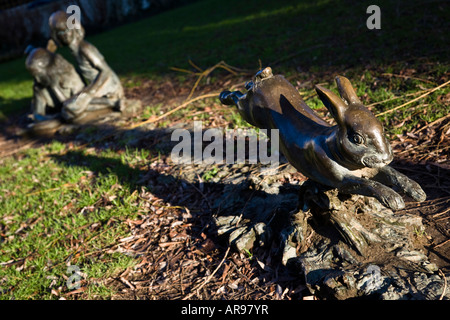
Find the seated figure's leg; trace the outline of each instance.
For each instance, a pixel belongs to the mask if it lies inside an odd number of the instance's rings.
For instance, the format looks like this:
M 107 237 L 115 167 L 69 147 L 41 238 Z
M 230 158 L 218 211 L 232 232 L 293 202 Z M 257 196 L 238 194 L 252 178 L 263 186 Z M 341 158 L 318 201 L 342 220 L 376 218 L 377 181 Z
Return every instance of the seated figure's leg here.
M 62 116 L 66 121 L 71 122 L 75 119 L 83 116 L 83 115 L 87 108 L 87 103 L 83 103 L 77 99 L 76 100 L 76 96 L 74 96 L 66 101 L 63 105 L 63 107 L 61 111 Z
M 62 115 L 65 120 L 69 122 L 74 123 L 81 124 L 89 122 L 93 120 L 98 120 L 100 117 L 119 110 L 120 106 L 120 100 L 112 100 L 103 96 L 102 98 L 95 98 L 91 99 L 87 105 L 79 105 L 75 102 L 65 104 L 62 110 Z
M 64 104 L 62 112 L 63 118 L 69 122 L 77 121 L 85 118 L 89 113 L 101 111 L 101 115 L 110 112 L 121 110 L 121 100 L 123 100 L 124 94 L 123 88 L 118 77 L 113 73 L 104 71 L 99 74 L 99 78 L 95 82 L 84 89 L 81 92 L 67 100 Z
M 115 109 L 119 109 L 120 107 L 120 100 L 116 99 L 111 99 L 106 97 L 103 97 L 99 98 L 93 98 L 90 102 L 87 108 L 87 111 L 95 111 L 108 108 Z
M 95 82 L 88 86 L 85 90 L 89 92 L 92 99 L 98 98 L 102 99 L 106 98 L 112 101 L 116 101 L 124 98 L 124 91 L 120 80 L 115 73 L 111 70 L 103 70 L 99 75 Z

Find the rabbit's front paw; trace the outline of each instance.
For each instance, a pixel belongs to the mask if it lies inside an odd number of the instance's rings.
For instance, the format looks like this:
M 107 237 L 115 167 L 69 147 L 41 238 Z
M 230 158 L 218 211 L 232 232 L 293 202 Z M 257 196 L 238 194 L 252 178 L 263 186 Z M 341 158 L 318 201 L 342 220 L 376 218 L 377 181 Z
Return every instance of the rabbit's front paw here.
M 421 202 L 427 198 L 425 193 L 419 184 L 405 175 L 397 171 L 389 166 L 386 166 L 379 170 L 379 176 L 385 183 L 393 185 L 399 188 L 406 194 L 415 200 Z
M 385 206 L 392 209 L 393 210 L 399 210 L 405 208 L 405 204 L 402 197 L 399 194 L 392 190 L 389 191 L 391 192 L 383 192 L 379 200 Z
M 410 180 L 407 182 L 409 182 L 405 189 L 405 193 L 416 201 L 421 202 L 426 200 L 426 194 L 418 183 L 414 181 Z

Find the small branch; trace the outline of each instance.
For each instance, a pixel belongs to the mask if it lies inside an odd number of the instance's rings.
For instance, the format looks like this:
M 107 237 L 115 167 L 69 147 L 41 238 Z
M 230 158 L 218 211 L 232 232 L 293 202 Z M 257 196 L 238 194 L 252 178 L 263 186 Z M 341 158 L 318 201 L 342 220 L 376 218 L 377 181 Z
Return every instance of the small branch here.
M 16 154 L 22 151 L 23 150 L 27 149 L 37 142 L 33 140 L 31 142 L 27 142 L 30 140 L 27 140 L 23 145 L 9 152 L 1 154 L 0 158 L 5 158 Z
M 160 116 L 156 118 L 151 118 L 147 120 L 146 121 L 131 125 L 128 129 L 134 129 L 143 125 L 152 123 L 157 122 L 160 120 L 181 109 L 196 101 L 208 98 L 218 97 L 220 93 L 221 92 L 214 92 L 216 93 L 211 93 L 203 95 L 197 97 L 187 101 L 179 106 Z
M 186 97 L 187 102 L 193 95 L 201 80 L 206 77 L 217 68 L 221 68 L 227 71 L 233 75 L 237 75 L 239 73 L 249 73 L 248 71 L 235 67 L 231 66 L 223 61 L 219 62 L 213 66 L 203 70 L 190 60 L 189 59 L 189 64 L 199 72 L 195 72 L 181 68 L 171 67 L 172 70 L 197 75 L 198 77 L 187 98 Z
M 27 193 L 26 196 L 32 196 L 44 193 L 55 191 L 59 190 L 63 188 L 74 188 L 78 186 L 76 184 L 68 183 L 67 183 L 63 185 L 62 186 L 48 189 L 44 190 L 41 190 L 34 192 Z
M 430 215 L 434 218 L 436 218 L 440 216 L 445 214 L 450 211 L 450 208 L 442 212 Z
M 180 72 L 192 74 L 196 75 L 200 75 L 202 73 L 197 73 L 190 70 L 174 67 L 170 67 L 171 70 Z
M 191 60 L 189 59 L 188 61 L 191 66 L 192 66 L 200 72 L 203 72 L 203 70 L 199 67 Z
M 370 107 L 387 102 L 394 100 L 399 99 L 410 96 L 414 96 L 423 93 L 430 91 L 428 90 L 423 90 L 421 91 L 415 92 L 407 94 L 403 96 L 396 96 L 380 101 L 366 105 L 368 107 Z
M 420 96 L 408 102 L 394 108 L 378 114 L 376 116 L 378 117 L 395 111 L 410 104 L 423 98 L 440 89 L 450 84 L 450 80 L 440 85 L 439 86 L 434 88 Z
M 399 77 L 405 79 L 412 79 L 417 80 L 428 83 L 436 85 L 434 82 L 427 80 L 415 77 L 403 75 L 394 74 L 390 73 L 384 73 L 381 75 L 384 75 L 392 77 Z
M 450 242 L 450 239 L 446 239 L 448 240 L 444 241 L 441 243 L 434 246 L 433 249 L 437 248 L 444 245 L 449 242 Z
M 191 293 L 183 298 L 182 300 L 187 300 L 194 296 L 196 291 L 197 291 L 204 287 L 212 278 L 217 272 L 225 261 L 230 251 L 231 246 L 230 248 L 229 246 L 227 250 L 225 253 L 224 257 L 216 268 L 210 275 L 201 285 L 196 288 L 193 289 Z
M 447 288 L 447 280 L 445 274 L 441 271 L 443 270 L 439 269 L 439 274 L 443 277 L 444 281 L 444 286 L 443 291 L 439 299 L 439 300 L 443 300 L 444 295 L 445 296 Z
M 418 133 L 422 131 L 428 127 L 432 127 L 432 126 L 445 120 L 449 118 L 450 118 L 450 114 L 447 115 L 436 120 L 424 126 L 418 130 L 413 133 Z

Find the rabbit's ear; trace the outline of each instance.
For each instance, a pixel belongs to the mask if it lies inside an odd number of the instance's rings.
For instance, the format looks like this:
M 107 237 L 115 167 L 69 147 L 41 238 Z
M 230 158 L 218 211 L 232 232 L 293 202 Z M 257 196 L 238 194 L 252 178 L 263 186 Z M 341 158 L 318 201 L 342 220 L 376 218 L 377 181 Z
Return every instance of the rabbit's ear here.
M 343 99 L 348 103 L 346 104 L 359 104 L 361 103 L 356 93 L 349 80 L 346 78 L 342 76 L 337 76 L 336 79 L 337 86 L 340 94 Z
M 324 104 L 338 124 L 344 124 L 344 113 L 348 107 L 345 103 L 341 98 L 331 91 L 317 84 L 315 87 L 317 93 Z

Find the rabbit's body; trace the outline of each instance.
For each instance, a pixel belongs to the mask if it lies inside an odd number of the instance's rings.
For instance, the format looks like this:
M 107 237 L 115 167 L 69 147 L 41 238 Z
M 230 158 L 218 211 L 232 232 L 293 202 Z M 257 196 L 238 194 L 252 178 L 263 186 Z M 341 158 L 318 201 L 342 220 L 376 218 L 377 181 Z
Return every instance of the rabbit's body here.
M 270 67 L 259 72 L 253 81 L 247 85 L 248 93 L 224 91 L 220 96 L 223 104 L 236 104 L 240 113 L 246 121 L 255 126 L 266 129 L 279 129 L 280 149 L 291 164 L 306 176 L 326 186 L 337 188 L 344 193 L 353 193 L 376 197 L 385 205 L 394 209 L 404 208 L 403 198 L 393 190 L 379 182 L 398 186 L 417 201 L 425 200 L 426 195 L 417 183 L 386 165 L 393 160 L 392 150 L 384 135 L 382 125 L 370 111 L 361 104 L 348 80 L 343 77 L 337 77 L 338 88 L 343 99 L 326 89 L 316 85 L 316 91 L 338 124 L 333 126 L 322 119 L 311 109 L 305 103 L 298 92 L 283 76 L 277 75 L 273 76 Z

